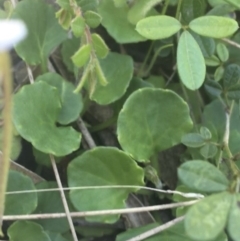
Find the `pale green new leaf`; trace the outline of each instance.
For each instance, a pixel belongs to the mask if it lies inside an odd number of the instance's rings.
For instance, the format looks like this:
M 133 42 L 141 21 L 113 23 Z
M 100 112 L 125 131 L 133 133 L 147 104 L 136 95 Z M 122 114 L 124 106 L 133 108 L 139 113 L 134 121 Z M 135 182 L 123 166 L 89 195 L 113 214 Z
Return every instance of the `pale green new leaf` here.
M 222 38 L 227 37 L 231 35 L 235 32 L 236 32 L 239 27 L 238 28 L 238 23 L 233 19 L 225 17 L 215 16 L 202 16 L 191 21 L 189 25 L 190 29 L 199 34 L 207 37 L 218 38 Z
M 84 44 L 86 45 L 82 45 L 79 49 L 71 58 L 75 66 L 77 66 L 79 68 L 83 67 L 88 61 L 90 57 L 91 49 L 91 45 L 89 44 Z
M 177 61 L 178 71 L 181 79 L 183 83 L 188 89 L 193 90 L 200 88 L 204 81 L 205 76 L 206 72 L 206 68 L 205 63 L 202 52 L 199 46 L 196 41 L 193 37 L 188 31 L 184 31 L 181 35 L 179 41 L 177 49 Z
M 150 16 L 152 17 L 147 17 L 139 21 L 136 26 L 136 30 L 143 36 L 146 38 L 153 40 L 168 38 L 178 32 L 181 28 L 181 23 L 176 19 L 172 17 L 168 16 Z

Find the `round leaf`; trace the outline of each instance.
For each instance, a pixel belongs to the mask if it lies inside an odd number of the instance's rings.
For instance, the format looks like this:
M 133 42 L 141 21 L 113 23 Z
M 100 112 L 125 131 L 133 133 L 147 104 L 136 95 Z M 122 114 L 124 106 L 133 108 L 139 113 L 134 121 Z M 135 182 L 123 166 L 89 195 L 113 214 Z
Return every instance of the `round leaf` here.
M 84 13 L 84 17 L 87 24 L 90 28 L 94 28 L 98 27 L 102 20 L 102 17 L 97 13 L 93 11 L 87 11 Z
M 229 183 L 227 179 L 222 172 L 217 169 L 216 167 L 209 163 L 205 161 L 193 160 L 195 161 L 190 161 L 186 162 L 179 167 L 178 172 L 178 176 L 182 183 L 188 187 L 192 189 L 197 190 L 201 192 L 208 192 L 208 193 L 224 191 L 228 188 Z
M 8 215 L 15 215 L 28 214 L 32 213 L 35 209 L 37 205 L 37 194 L 34 192 L 30 193 L 18 194 L 10 194 L 6 195 L 5 213 L 3 214 Z M 9 174 L 7 188 L 7 192 L 18 191 L 30 190 L 34 191 L 35 189 L 33 182 L 29 177 L 22 174 L 16 171 L 10 171 Z
M 75 66 L 77 66 L 79 68 L 84 66 L 88 61 L 90 57 L 91 49 L 91 45 L 89 44 L 84 44 L 86 45 L 82 45 L 76 53 L 74 53 L 74 54 L 71 58 Z
M 213 16 L 202 16 L 191 21 L 189 25 L 190 29 L 199 34 L 207 37 L 218 38 L 222 38 L 227 37 L 233 34 L 238 28 L 238 23 L 234 20 L 230 18 L 225 17 Z
M 139 161 L 146 161 L 154 154 L 159 151 L 161 151 L 180 143 L 182 135 L 190 131 L 192 127 L 192 123 L 189 112 L 189 108 L 182 98 L 173 92 L 168 90 L 149 88 L 144 88 L 134 92 L 126 101 L 119 115 L 118 122 L 118 127 L 117 131 L 118 135 L 118 139 L 123 149 L 129 153 Z
M 205 144 L 205 140 L 204 139 L 200 134 L 196 133 L 191 133 L 187 134 L 182 137 L 181 142 L 185 145 L 189 147 L 193 147 L 194 148 L 203 146 Z
M 178 32 L 181 28 L 181 23 L 176 19 L 172 17 L 168 16 L 152 16 L 143 19 L 138 22 L 136 26 L 136 30 L 143 36 L 146 38 L 153 40 L 162 39 L 167 38 Z
M 191 90 L 195 90 L 199 88 L 200 88 L 203 83 L 205 78 L 206 68 L 204 59 L 200 48 L 196 41 L 188 31 L 184 31 L 181 35 L 179 41 L 177 49 L 177 59 L 178 71 L 181 79 L 184 85 Z
M 144 175 L 143 169 L 138 166 L 130 157 L 123 152 L 115 148 L 107 147 L 99 147 L 86 152 L 82 155 L 74 159 L 69 165 L 67 170 L 68 176 L 68 183 L 70 187 L 117 185 L 144 185 L 143 181 Z M 125 206 L 125 201 L 127 198 L 129 193 L 137 191 L 137 188 L 111 188 L 101 189 L 70 190 L 70 199 L 77 210 L 84 211 L 124 208 Z M 111 223 L 116 222 L 120 215 L 113 215 L 109 216 L 105 215 L 103 216 L 87 217 L 87 220 Z
M 64 209 L 60 193 L 59 191 L 49 191 L 45 192 L 38 192 L 38 204 L 36 209 L 34 213 L 61 213 L 65 212 Z M 46 230 L 58 233 L 64 233 L 69 230 L 69 225 L 67 219 L 68 218 L 59 218 L 55 219 L 44 219 L 36 220 L 37 224 L 38 223 Z M 44 182 L 39 183 L 36 185 L 37 189 L 45 189 L 56 188 L 58 187 L 56 183 L 54 182 L 48 182 L 44 181 Z
M 92 39 L 92 44 L 97 56 L 100 58 L 105 58 L 107 55 L 109 51 L 109 48 L 108 47 L 104 41 L 101 36 L 95 33 L 91 35 Z
M 109 53 L 105 59 L 99 59 L 100 66 L 106 79 L 108 84 L 104 86 L 101 84 L 99 80 L 91 97 L 91 99 L 102 105 L 106 105 L 115 101 L 121 97 L 125 93 L 133 74 L 133 61 L 131 57 L 126 55 L 122 55 L 117 53 Z
M 56 123 L 61 108 L 60 99 L 57 89 L 41 81 L 39 81 L 31 85 L 27 85 L 21 88 L 21 90 L 14 96 L 13 115 L 13 121 L 17 130 L 21 136 L 33 144 L 33 146 L 43 152 L 57 156 L 64 156 L 78 149 L 80 144 L 81 135 L 71 127 L 57 127 L 55 123 Z M 42 97 L 44 92 L 44 98 Z
M 232 195 L 226 192 L 221 193 L 213 195 L 203 199 L 189 209 L 185 217 L 185 228 L 188 236 L 194 240 L 199 241 L 203 241 L 213 240 L 217 238 L 220 234 L 224 228 L 228 217 L 228 215 L 232 200 Z
M 40 241 L 51 241 L 50 237 L 47 234 L 40 225 L 34 222 L 26 221 L 16 221 L 9 227 L 8 232 L 7 232 L 10 239 L 11 240 L 18 240 L 31 241 L 35 240 Z
M 62 105 L 60 113 L 59 113 L 57 121 L 61 124 L 65 125 L 70 123 L 74 121 L 78 118 L 83 107 L 82 99 L 80 94 L 74 92 L 75 87 L 69 82 L 65 80 L 59 75 L 55 73 L 46 73 L 46 74 L 38 76 L 39 77 L 35 80 L 37 81 L 41 81 L 45 82 L 50 85 L 57 88 L 59 94 L 61 99 L 61 103 Z
M 238 193 L 233 196 L 233 200 L 231 208 L 229 213 L 229 217 L 228 222 L 227 229 L 229 233 L 233 240 L 240 240 L 240 231 L 239 227 L 240 213 L 240 194 Z
M 200 152 L 201 154 L 205 159 L 212 158 L 216 155 L 218 150 L 216 146 L 217 145 L 215 145 L 211 143 L 208 143 L 200 149 Z
M 200 128 L 200 133 L 202 137 L 206 140 L 210 140 L 212 137 L 212 135 L 209 129 L 203 126 Z
M 23 60 L 32 65 L 36 65 L 45 60 L 54 48 L 58 46 L 61 42 L 67 38 L 67 33 L 61 27 L 58 23 L 54 12 L 53 8 L 41 0 L 26 0 L 18 3 L 14 11 L 14 16 L 22 19 L 26 23 L 28 30 L 28 34 L 27 38 L 16 46 L 16 50 L 18 54 Z
M 135 26 L 130 23 L 127 18 L 128 8 L 129 7 L 125 4 L 122 8 L 118 8 L 115 6 L 113 1 L 105 0 L 101 0 L 99 3 L 99 13 L 102 17 L 102 24 L 106 29 L 111 36 L 119 43 L 132 43 L 141 41 L 145 41 L 146 39 L 139 34 L 135 29 Z

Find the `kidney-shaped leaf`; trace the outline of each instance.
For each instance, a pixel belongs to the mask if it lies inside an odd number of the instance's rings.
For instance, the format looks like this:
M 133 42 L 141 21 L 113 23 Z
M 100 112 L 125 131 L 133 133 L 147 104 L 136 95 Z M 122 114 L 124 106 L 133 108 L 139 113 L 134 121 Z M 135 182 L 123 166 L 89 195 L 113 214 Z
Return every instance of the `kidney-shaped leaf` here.
M 136 30 L 143 36 L 149 39 L 154 40 L 167 38 L 178 32 L 181 28 L 181 23 L 176 19 L 172 17 L 168 16 L 153 16 L 142 19 L 138 22 L 136 26 Z
M 226 190 L 229 184 L 227 179 L 222 172 L 218 170 L 215 166 L 211 164 L 206 161 L 194 160 L 195 161 L 190 161 L 186 162 L 179 167 L 178 171 L 178 175 L 182 183 L 192 189 L 204 192 L 217 192 Z
M 31 241 L 35 240 L 40 241 L 51 241 L 50 237 L 48 235 L 43 229 L 40 225 L 34 222 L 26 221 L 16 221 L 9 227 L 8 232 L 7 232 L 10 239 L 11 240 L 18 240 Z
M 239 227 L 240 213 L 240 194 L 238 193 L 239 194 L 235 194 L 233 200 L 231 208 L 229 214 L 228 224 L 227 228 L 229 233 L 233 240 L 240 240 L 240 231 Z
M 10 194 L 6 195 L 5 214 L 6 215 L 11 215 L 28 214 L 32 213 L 35 209 L 37 205 L 37 194 L 34 192 L 30 193 L 16 194 Z M 19 191 L 30 190 L 34 191 L 35 189 L 33 182 L 29 177 L 22 174 L 16 171 L 10 171 L 9 173 L 7 189 L 8 192 Z
M 202 16 L 191 21 L 189 25 L 190 29 L 199 34 L 205 36 L 215 38 L 222 38 L 227 37 L 233 34 L 238 28 L 238 23 L 234 20 L 230 18 L 226 17 L 214 16 Z
M 191 34 L 187 31 L 184 31 L 181 35 L 179 41 L 177 49 L 177 61 L 178 71 L 181 79 L 183 83 L 188 89 L 193 90 L 200 88 L 203 83 L 205 78 L 206 68 L 204 58 L 201 50 L 198 44 Z
M 126 55 L 122 55 L 117 53 L 109 53 L 105 59 L 99 59 L 100 65 L 105 77 L 108 84 L 103 86 L 99 80 L 91 97 L 91 99 L 102 105 L 106 105 L 120 98 L 125 93 L 133 74 L 133 62 L 131 57 Z
M 199 241 L 203 241 L 214 240 L 221 233 L 225 226 L 227 221 L 228 215 L 232 200 L 233 195 L 226 192 L 221 193 L 213 195 L 206 198 L 200 201 L 189 209 L 185 217 L 185 228 L 188 235 L 194 240 Z
M 75 87 L 69 82 L 68 82 L 59 75 L 56 73 L 46 73 L 46 74 L 38 76 L 39 77 L 35 80 L 37 81 L 41 81 L 45 82 L 50 85 L 57 88 L 58 91 L 61 99 L 61 103 L 62 105 L 57 121 L 61 124 L 65 125 L 70 123 L 74 121 L 78 118 L 81 111 L 83 107 L 82 99 L 80 94 L 74 92 Z
M 17 45 L 16 50 L 19 56 L 25 61 L 29 64 L 34 65 L 38 64 L 43 61 L 46 61 L 46 59 L 53 49 L 58 46 L 61 42 L 67 38 L 66 31 L 63 30 L 55 17 L 54 9 L 48 4 L 41 0 L 25 0 L 18 3 L 14 11 L 14 16 L 22 19 L 26 23 L 28 30 L 28 34 L 27 38 Z
M 105 147 L 99 147 L 86 152 L 72 161 L 68 167 L 67 171 L 68 175 L 68 182 L 70 187 L 93 186 L 120 185 L 144 185 L 143 180 L 144 176 L 143 169 L 138 166 L 135 161 L 123 152 L 115 148 Z M 125 207 L 125 201 L 127 198 L 129 193 L 137 190 L 137 188 L 97 188 L 95 189 L 73 190 L 70 191 L 70 198 L 75 208 L 81 211 L 101 210 L 108 209 L 116 209 Z M 116 222 L 120 215 L 113 215 L 109 216 L 105 215 L 103 216 L 88 217 L 87 219 L 91 221 L 97 221 L 109 223 Z
M 181 137 L 192 129 L 192 122 L 190 116 L 188 107 L 184 100 L 172 91 L 159 89 L 145 88 L 136 91 L 127 99 L 119 115 L 118 122 L 118 127 L 117 131 L 118 135 L 118 139 L 123 149 L 129 153 L 139 161 L 146 161 L 155 153 L 171 147 L 181 142 Z
M 40 81 L 30 85 L 25 86 L 14 96 L 13 117 L 13 121 L 18 132 L 24 138 L 33 144 L 34 147 L 43 152 L 57 156 L 64 156 L 79 148 L 81 136 L 80 133 L 76 132 L 72 127 L 57 127 L 56 122 L 58 118 L 61 107 L 60 98 L 57 89 L 44 82 Z

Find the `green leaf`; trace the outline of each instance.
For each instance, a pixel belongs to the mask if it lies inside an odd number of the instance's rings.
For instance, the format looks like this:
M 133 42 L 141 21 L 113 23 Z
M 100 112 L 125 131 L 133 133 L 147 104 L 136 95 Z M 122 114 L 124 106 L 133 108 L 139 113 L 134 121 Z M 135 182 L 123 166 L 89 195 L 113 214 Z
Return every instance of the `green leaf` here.
M 204 57 L 209 58 L 214 54 L 215 50 L 215 40 L 214 42 L 213 38 L 210 38 L 199 35 L 193 32 L 191 32 L 192 35 L 197 42 L 201 50 Z
M 59 75 L 56 73 L 46 73 L 46 74 L 38 76 L 39 77 L 35 80 L 38 81 L 42 81 L 56 88 L 60 97 L 61 101 L 61 109 L 59 113 L 57 121 L 61 124 L 66 125 L 74 121 L 78 118 L 83 107 L 83 103 L 82 100 L 81 95 L 77 93 L 77 94 L 73 92 L 75 88 L 70 82 L 68 82 Z
M 34 147 L 43 152 L 57 156 L 63 156 L 71 153 L 79 148 L 81 137 L 80 133 L 76 132 L 72 127 L 57 127 L 56 124 L 61 108 L 60 98 L 57 89 L 41 81 L 39 81 L 31 85 L 27 85 L 21 88 L 21 90 L 14 96 L 13 115 L 13 121 L 16 128 L 22 137 L 32 143 Z M 42 97 L 44 92 L 44 98 Z
M 68 10 L 64 10 L 66 9 L 61 8 L 55 15 L 58 20 L 59 24 L 61 25 L 63 29 L 68 30 L 71 24 L 72 16 L 71 12 Z
M 123 55 L 116 53 L 109 53 L 105 59 L 99 59 L 100 66 L 106 79 L 108 83 L 106 86 L 101 85 L 99 80 L 92 95 L 91 99 L 102 105 L 106 105 L 115 101 L 121 97 L 125 93 L 133 74 L 133 61 L 131 57 L 127 55 Z
M 71 28 L 73 33 L 75 37 L 81 37 L 83 35 L 85 28 L 85 21 L 81 16 L 77 16 L 72 20 L 71 24 Z
M 183 22 L 187 24 L 192 20 L 205 14 L 206 4 L 205 0 L 184 0 L 182 3 L 181 8 L 181 12 L 183 20 Z
M 40 241 L 51 241 L 50 237 L 48 235 L 43 229 L 40 225 L 34 222 L 26 221 L 16 221 L 10 226 L 7 232 L 10 239 L 11 240 L 18 240 L 31 241 L 35 240 Z
M 128 12 L 128 19 L 131 24 L 136 25 L 138 21 L 139 21 L 144 18 L 151 9 L 156 5 L 162 2 L 164 0 L 147 0 L 149 1 L 143 0 L 139 0 L 134 3 L 134 4 L 130 9 Z
M 126 101 L 119 115 L 117 129 L 118 139 L 123 149 L 139 161 L 147 161 L 150 157 L 158 152 L 166 149 L 180 143 L 182 135 L 188 133 L 192 127 L 192 122 L 189 113 L 189 109 L 185 101 L 175 93 L 168 90 L 149 88 L 144 88 L 134 92 Z
M 97 9 L 98 3 L 99 5 L 98 0 L 76 0 L 77 3 L 80 7 L 82 11 L 82 12 L 91 11 L 96 11 Z
M 162 39 L 167 38 L 178 32 L 181 28 L 182 27 L 180 22 L 176 19 L 172 17 L 168 16 L 150 16 L 152 17 L 147 17 L 139 21 L 136 26 L 136 30 L 143 36 L 146 38 L 153 40 Z
M 225 70 L 223 66 L 220 66 L 215 70 L 214 75 L 214 80 L 218 82 L 219 81 L 223 78 L 224 72 Z
M 212 96 L 216 97 L 214 96 L 220 96 L 222 92 L 222 86 L 217 82 L 213 80 L 207 80 L 204 86 L 208 93 L 209 92 Z
M 202 16 L 191 21 L 189 25 L 190 29 L 199 34 L 207 37 L 218 38 L 222 38 L 227 37 L 231 35 L 238 30 L 238 23 L 234 20 L 226 17 L 212 16 Z
M 185 145 L 189 147 L 191 147 L 195 148 L 203 146 L 205 144 L 205 140 L 200 134 L 196 133 L 189 133 L 187 134 L 182 136 L 181 142 Z
M 37 194 L 34 192 L 35 188 L 33 182 L 29 177 L 22 174 L 16 171 L 12 171 L 10 170 L 8 178 L 7 191 L 10 192 L 17 191 L 32 190 L 33 192 L 29 193 L 17 194 L 10 194 L 6 195 L 5 213 L 3 214 L 8 215 L 21 215 L 28 214 L 32 213 L 35 209 L 37 205 L 38 200 L 37 199 Z
M 195 161 L 190 161 L 186 162 L 179 167 L 178 170 L 178 174 L 179 178 L 183 184 L 192 189 L 197 190 L 201 192 L 208 192 L 206 193 L 218 192 L 226 190 L 228 187 L 229 183 L 227 179 L 223 174 L 221 171 L 220 171 L 214 166 L 206 161 L 194 160 Z
M 68 177 L 68 183 L 70 187 L 117 185 L 136 185 L 140 186 L 145 184 L 143 182 L 144 174 L 143 169 L 138 166 L 135 161 L 131 159 L 128 155 L 116 148 L 106 147 L 97 147 L 72 160 L 67 169 Z M 102 210 L 107 209 L 116 209 L 125 207 L 125 201 L 127 198 L 129 193 L 137 191 L 137 188 L 109 188 L 103 189 L 97 188 L 95 189 L 73 190 L 70 191 L 70 198 L 75 208 L 80 211 Z M 100 222 L 113 223 L 117 221 L 120 215 L 102 215 L 104 216 L 87 217 L 86 219 L 90 221 L 96 221 Z
M 240 231 L 239 227 L 240 211 L 240 206 L 239 208 L 240 200 L 240 194 L 238 193 L 233 196 L 233 200 L 231 208 L 229 214 L 228 220 L 227 229 L 230 235 L 233 240 L 240 240 Z
M 232 100 L 239 100 L 240 98 L 240 84 L 238 84 L 229 88 L 227 93 L 227 97 Z
M 84 18 L 86 22 L 87 25 L 91 28 L 95 28 L 99 26 L 102 20 L 102 17 L 97 13 L 93 11 L 86 11 L 84 14 Z
M 68 0 L 56 0 L 57 4 L 63 8 L 67 10 L 69 10 L 71 8 L 70 3 Z
M 218 66 L 222 63 L 221 62 L 217 56 L 213 55 L 210 57 L 205 58 L 205 64 L 208 66 L 213 66 L 211 67 Z
M 218 235 L 222 232 L 226 224 L 228 216 L 229 211 L 233 197 L 232 195 L 226 192 L 212 195 L 200 201 L 192 206 L 188 211 L 185 217 L 185 228 L 188 235 L 191 238 L 198 241 L 206 241 L 216 239 Z
M 79 68 L 83 67 L 88 61 L 90 57 L 91 49 L 91 45 L 89 44 L 84 44 L 86 45 L 82 45 L 76 53 L 74 53 L 74 54 L 71 58 L 75 66 L 77 66 Z
M 108 82 L 103 72 L 98 60 L 95 61 L 95 67 L 94 65 L 95 69 L 96 75 L 98 79 L 100 85 L 102 86 L 106 86 L 108 83 Z
M 237 8 L 240 9 L 240 2 L 237 0 L 224 0 L 227 2 L 231 4 Z
M 205 76 L 206 72 L 206 68 L 204 60 L 203 55 L 199 46 L 195 40 L 192 36 L 188 31 L 184 31 L 181 35 L 179 41 L 177 49 L 177 59 L 178 71 L 181 79 L 183 83 L 188 89 L 193 90 L 200 88 L 204 81 Z
M 229 16 L 229 14 L 233 12 L 235 10 L 234 7 L 228 4 L 226 4 L 225 2 L 223 3 L 218 5 L 211 9 L 206 15 L 221 16 Z M 222 0 L 224 1 L 225 1 L 226 0 Z
M 223 4 L 227 3 L 226 2 L 225 0 L 208 0 L 209 4 L 213 7 Z
M 206 140 L 210 140 L 212 137 L 212 135 L 210 131 L 207 127 L 202 126 L 200 129 L 200 133 L 202 137 Z
M 201 155 L 206 159 L 211 158 L 212 158 L 216 155 L 218 150 L 216 146 L 217 145 L 215 145 L 211 143 L 207 143 L 207 144 L 203 146 L 200 150 Z
M 118 7 L 124 7 L 126 4 L 126 0 L 113 0 L 115 6 Z
M 227 47 L 226 48 L 225 44 L 221 43 L 218 43 L 216 48 L 218 56 L 219 56 L 219 58 L 222 62 L 226 62 L 227 61 L 229 57 L 229 53 Z
M 40 63 L 45 61 L 53 49 L 57 47 L 61 42 L 67 38 L 67 33 L 60 26 L 57 21 L 53 8 L 41 0 L 25 0 L 18 3 L 14 11 L 14 16 L 22 19 L 26 23 L 28 30 L 28 34 L 27 38 L 17 45 L 15 49 L 20 57 L 30 65 L 36 65 Z
M 115 40 L 116 42 L 124 44 L 125 43 L 133 43 L 143 41 L 147 40 L 146 39 L 136 32 L 134 25 L 133 25 L 129 22 L 127 18 L 128 8 L 126 5 L 120 8 L 115 7 L 114 3 L 113 1 L 105 0 L 101 0 L 99 4 L 99 13 L 102 17 L 102 25 L 105 27 L 111 37 L 112 36 Z
M 236 64 L 231 64 L 227 66 L 225 71 L 224 73 L 223 80 L 224 86 L 225 88 L 229 88 L 235 86 L 240 80 L 240 66 Z
M 40 151 L 33 147 L 33 153 L 36 163 L 37 163 L 44 166 L 51 167 L 52 167 L 51 159 L 50 158 L 49 154 L 44 153 Z M 60 157 L 55 157 L 55 162 L 58 163 L 63 159 Z
M 38 204 L 36 209 L 34 213 L 65 213 L 60 193 L 59 191 L 48 191 L 46 192 L 38 192 Z M 66 216 L 65 218 L 47 219 L 42 219 L 36 220 L 37 223 L 41 225 L 44 229 L 45 230 L 52 231 L 50 232 L 64 233 L 69 230 L 69 226 Z M 45 182 L 38 183 L 36 186 L 37 189 L 43 189 L 58 188 L 57 184 L 55 182 L 51 182 L 43 181 Z
M 94 49 L 97 56 L 97 57 L 101 58 L 105 58 L 109 52 L 109 49 L 105 42 L 100 35 L 99 35 L 95 33 L 91 35 L 92 39 L 92 41 L 93 49 Z

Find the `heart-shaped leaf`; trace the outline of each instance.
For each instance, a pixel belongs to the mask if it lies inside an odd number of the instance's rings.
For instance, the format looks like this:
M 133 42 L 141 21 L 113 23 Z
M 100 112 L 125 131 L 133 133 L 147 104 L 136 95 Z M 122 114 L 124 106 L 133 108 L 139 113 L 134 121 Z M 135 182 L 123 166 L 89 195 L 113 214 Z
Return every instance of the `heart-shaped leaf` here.
M 189 237 L 197 241 L 207 241 L 216 239 L 218 235 L 220 235 L 226 224 L 228 216 L 229 211 L 231 206 L 233 195 L 226 192 L 221 193 L 217 194 L 205 198 L 196 204 L 191 207 L 188 211 L 185 217 L 185 228 L 187 233 Z
M 30 192 L 32 193 L 14 194 L 10 194 L 6 195 L 5 214 L 6 215 L 13 215 L 28 214 L 32 213 L 35 209 L 37 205 L 38 200 L 37 199 L 37 194 L 34 192 Z M 11 171 L 10 170 L 8 179 L 7 190 L 8 192 L 19 191 L 30 190 L 34 191 L 35 189 L 33 182 L 29 177 L 22 174 L 16 171 Z
M 136 30 L 143 36 L 146 38 L 153 40 L 162 39 L 167 38 L 178 32 L 181 28 L 182 27 L 180 22 L 175 18 L 168 16 L 152 16 L 143 19 L 138 22 L 136 26 Z
M 122 8 L 118 8 L 115 6 L 113 1 L 105 0 L 101 0 L 99 3 L 99 12 L 103 19 L 102 20 L 102 24 L 107 30 L 110 35 L 119 43 L 132 43 L 136 42 L 145 41 L 146 39 L 138 33 L 136 32 L 135 27 L 135 26 L 130 23 L 127 18 L 128 8 L 129 7 L 125 4 Z
M 227 37 L 231 35 L 238 30 L 238 23 L 234 20 L 230 18 L 226 17 L 214 16 L 202 16 L 191 21 L 189 25 L 190 29 L 199 34 L 207 37 L 218 38 L 222 38 Z
M 197 190 L 203 192 L 208 192 L 208 193 L 224 191 L 228 188 L 229 183 L 227 179 L 222 172 L 218 170 L 215 166 L 205 161 L 193 160 L 195 161 L 190 161 L 186 162 L 179 167 L 178 172 L 178 176 L 182 183 L 188 187 L 192 189 Z
M 76 132 L 72 127 L 57 127 L 56 124 L 61 108 L 60 97 L 56 88 L 53 87 L 44 82 L 40 81 L 30 85 L 25 86 L 14 96 L 13 117 L 13 121 L 17 130 L 21 136 L 33 144 L 34 147 L 45 153 L 52 154 L 56 156 L 63 156 L 68 154 L 79 148 L 81 137 L 80 133 Z
M 128 86 L 133 74 L 133 61 L 131 57 L 126 55 L 122 55 L 117 53 L 109 53 L 105 59 L 99 59 L 99 62 L 104 75 L 108 83 L 104 87 L 99 80 L 91 97 L 91 99 L 102 105 L 106 105 L 115 101 L 121 97 L 125 92 Z
M 48 4 L 41 0 L 26 0 L 18 3 L 14 11 L 14 16 L 22 19 L 26 23 L 28 30 L 28 35 L 26 39 L 16 46 L 16 50 L 19 56 L 25 61 L 29 64 L 34 65 L 44 62 L 53 49 L 58 46 L 61 42 L 67 38 L 67 33 L 61 27 L 58 23 L 55 17 L 54 9 Z
M 12 240 L 18 240 L 31 241 L 35 240 L 40 241 L 51 241 L 50 237 L 48 235 L 43 229 L 40 225 L 34 222 L 26 221 L 16 221 L 9 227 L 8 231 L 8 235 L 11 241 Z
M 115 185 L 143 185 L 144 174 L 143 169 L 138 166 L 135 161 L 130 158 L 127 154 L 115 148 L 107 147 L 99 147 L 86 152 L 82 155 L 76 158 L 69 164 L 67 172 L 68 174 L 68 183 L 70 187 L 98 186 Z M 81 211 L 112 209 L 123 208 L 125 207 L 125 201 L 127 198 L 129 193 L 137 191 L 137 188 L 98 188 L 94 189 L 74 190 L 70 190 L 70 198 L 75 208 Z M 120 215 L 113 215 L 109 216 L 105 215 L 103 216 L 87 217 L 87 220 L 111 223 L 116 222 Z
M 189 112 L 189 108 L 184 100 L 172 91 L 160 89 L 148 88 L 144 88 L 134 92 L 126 101 L 119 115 L 118 122 L 118 127 L 117 131 L 118 135 L 118 139 L 123 149 L 129 153 L 139 161 L 146 161 L 157 152 L 164 150 L 180 143 L 182 136 L 190 131 L 192 127 L 192 123 Z
M 38 76 L 39 77 L 35 80 L 37 81 L 41 81 L 45 82 L 50 85 L 57 88 L 58 91 L 61 99 L 61 103 L 62 105 L 60 113 L 59 113 L 57 121 L 61 124 L 65 125 L 70 123 L 74 121 L 78 118 L 83 107 L 82 99 L 80 94 L 73 93 L 75 88 L 70 82 L 68 82 L 59 75 L 55 73 L 46 73 L 46 74 Z
M 199 88 L 200 88 L 204 81 L 206 72 L 206 68 L 205 63 L 202 52 L 199 46 L 196 41 L 188 31 L 184 31 L 181 35 L 179 41 L 177 49 L 177 61 L 178 71 L 181 79 L 184 85 L 191 90 L 195 90 Z

